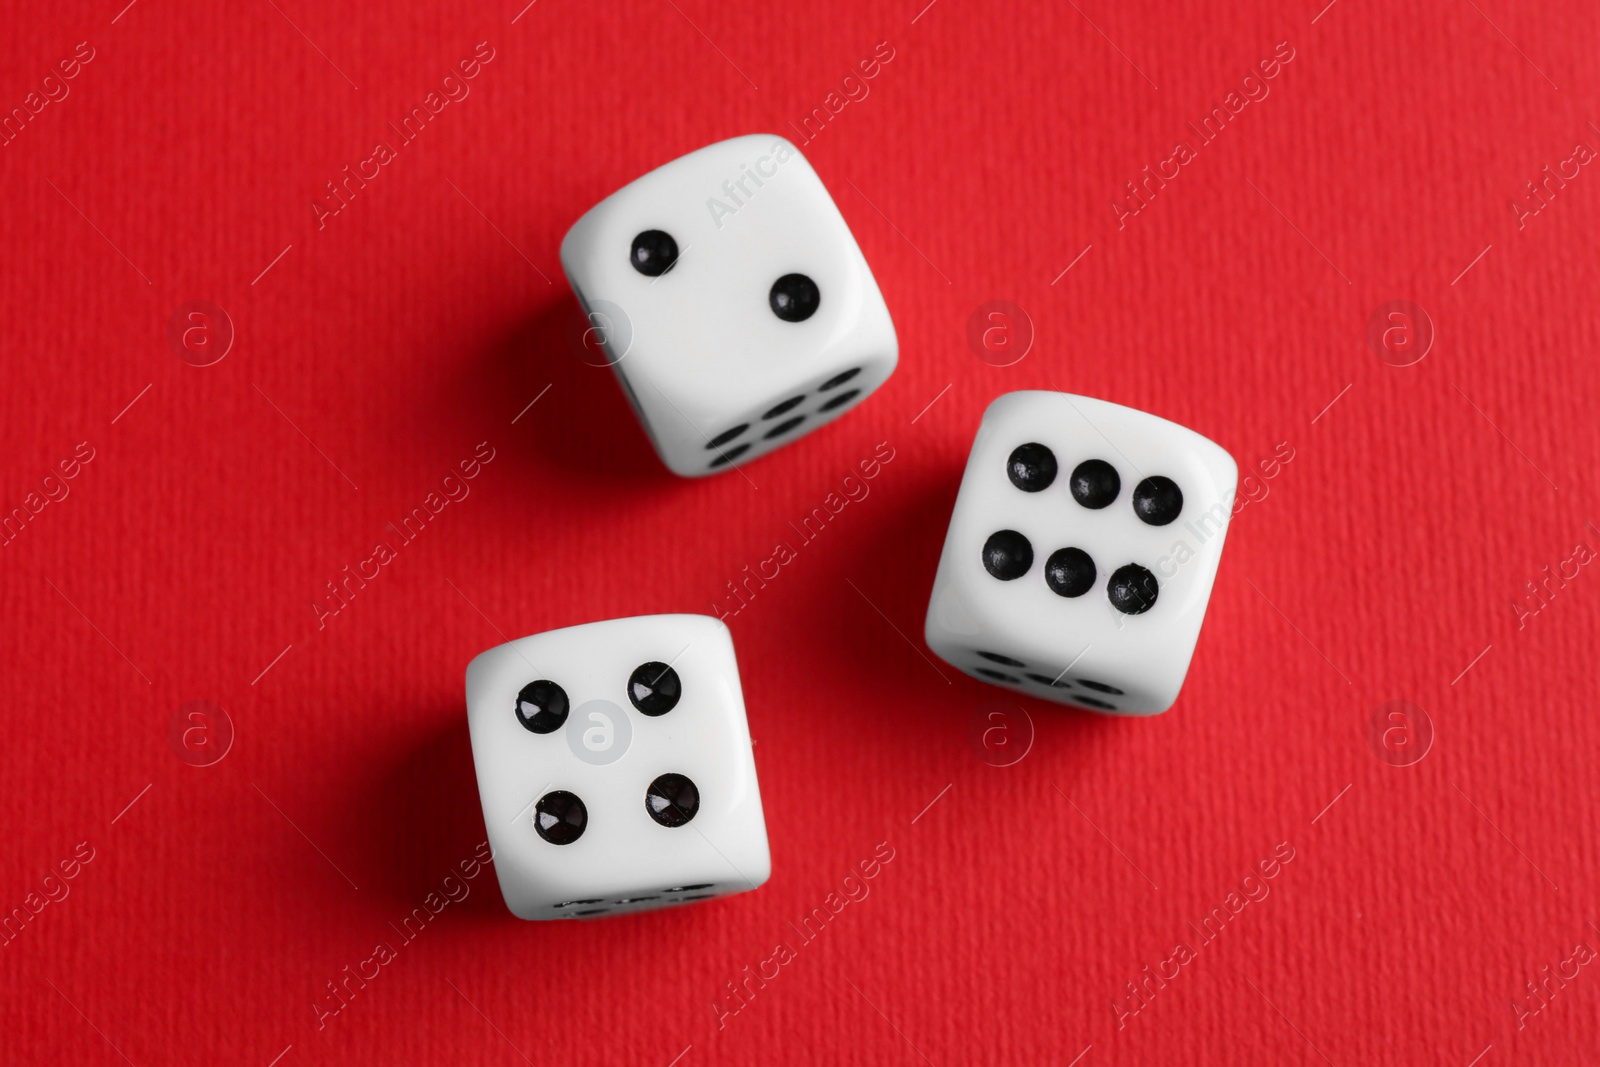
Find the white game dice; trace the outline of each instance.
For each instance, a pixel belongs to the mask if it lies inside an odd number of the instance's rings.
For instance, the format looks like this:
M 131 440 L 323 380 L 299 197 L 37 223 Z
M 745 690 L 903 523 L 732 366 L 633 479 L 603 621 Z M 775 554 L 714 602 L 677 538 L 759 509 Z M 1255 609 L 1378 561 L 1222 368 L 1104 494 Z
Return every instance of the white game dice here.
M 727 626 L 703 615 L 660 615 L 617 619 L 552 631 L 504 644 L 475 657 L 466 673 L 469 731 L 489 842 L 506 906 L 522 919 L 564 919 L 641 910 L 742 892 L 763 884 L 770 872 L 769 850 L 734 650 Z
M 877 284 L 843 218 L 816 173 L 793 145 L 777 135 L 750 135 L 713 144 L 654 170 L 602 201 L 574 224 L 561 245 L 561 264 L 607 356 L 664 464 L 686 478 L 714 473 L 782 446 L 841 415 L 882 385 L 896 366 L 899 345 Z
M 940 657 L 973 677 L 1048 700 L 1119 714 L 1155 714 L 1172 706 L 1186 675 L 1217 570 L 1236 489 L 1237 465 L 1221 447 L 1191 430 L 1150 414 L 1096 399 L 1056 392 L 1024 391 L 1002 395 L 986 410 L 966 467 L 936 577 L 925 626 L 926 642 Z

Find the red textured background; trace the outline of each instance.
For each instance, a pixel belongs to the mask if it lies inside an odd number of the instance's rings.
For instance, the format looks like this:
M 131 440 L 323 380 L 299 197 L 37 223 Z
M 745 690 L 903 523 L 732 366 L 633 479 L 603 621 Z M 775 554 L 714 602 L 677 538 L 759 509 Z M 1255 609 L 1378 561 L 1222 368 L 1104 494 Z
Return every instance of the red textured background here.
M 1510 203 L 1596 131 L 1600 16 L 1590 4 L 1461 0 L 1203 4 L 828 2 L 447 3 L 109 1 L 18 7 L 0 41 L 0 107 L 17 108 L 80 40 L 95 57 L 1 149 L 0 513 L 23 506 L 82 441 L 94 456 L 0 551 L 7 695 L 0 911 L 59 895 L 0 946 L 0 1043 L 6 1063 L 680 1063 L 1581 1063 L 1600 1045 L 1600 965 L 1515 1008 L 1527 981 L 1599 946 L 1595 696 L 1600 570 L 1588 567 L 1519 614 L 1524 584 L 1595 547 L 1599 178 L 1586 167 L 1521 221 Z M 483 840 L 461 695 L 464 664 L 501 639 L 623 614 L 706 610 L 883 441 L 896 456 L 816 542 L 732 618 L 768 817 L 775 874 L 760 892 L 690 909 L 584 924 L 520 924 L 484 870 L 408 944 L 394 930 Z M 644 170 L 731 134 L 791 129 L 884 41 L 895 55 L 806 148 L 872 263 L 901 335 L 901 369 L 860 411 L 737 474 L 686 483 L 658 466 L 610 376 L 575 359 L 557 243 L 579 213 Z M 1294 453 L 1236 518 L 1186 690 L 1169 715 L 1125 721 L 1012 702 L 1006 728 L 1034 745 L 1013 767 L 985 765 L 968 727 L 1004 694 L 927 662 L 920 625 L 957 479 L 981 410 L 1000 391 L 1064 387 L 1155 412 L 1212 436 L 1248 468 L 1284 445 Z M 1110 200 L 1283 41 L 1295 55 L 1217 139 L 1121 227 Z M 495 457 L 419 539 L 321 626 L 311 603 L 482 441 Z M 412 144 L 319 228 L 312 201 L 482 41 L 495 56 Z M 1025 359 L 1001 369 L 968 348 L 968 316 L 997 298 L 1024 307 L 1037 335 Z M 167 320 L 191 299 L 220 304 L 237 334 L 222 362 L 195 368 L 168 347 Z M 1425 308 L 1437 336 L 1421 363 L 1389 366 L 1367 342 L 1374 310 L 1400 298 Z M 237 734 L 220 764 L 191 767 L 168 744 L 174 710 L 197 699 L 223 707 Z M 1294 854 L 1217 939 L 1203 945 L 1191 929 L 1276 849 Z M 791 928 L 885 842 L 894 855 L 810 944 Z M 333 1014 L 313 1005 L 382 941 L 397 955 Z M 1133 1012 L 1124 988 L 1182 941 L 1197 955 Z M 726 987 L 782 943 L 796 955 L 734 1008 Z M 1367 722 L 1394 699 L 1421 709 L 1376 743 Z M 43 879 L 83 842 L 94 857 L 69 881 Z

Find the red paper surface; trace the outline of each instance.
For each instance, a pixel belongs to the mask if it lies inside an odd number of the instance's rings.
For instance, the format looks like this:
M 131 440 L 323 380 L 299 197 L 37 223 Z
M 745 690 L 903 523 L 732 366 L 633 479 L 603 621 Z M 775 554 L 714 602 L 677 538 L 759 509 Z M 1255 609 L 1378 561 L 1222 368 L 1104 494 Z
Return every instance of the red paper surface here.
M 1584 1063 L 1600 1043 L 1593 650 L 1600 616 L 1595 347 L 1600 178 L 1592 167 L 1599 13 L 1583 3 L 1238 4 L 712 3 L 187 3 L 113 1 L 18 8 L 1 43 L 5 376 L 0 398 L 0 507 L 31 511 L 0 551 L 10 709 L 0 763 L 7 804 L 0 909 L 40 908 L 0 941 L 0 1043 L 6 1063 L 680 1063 Z M 525 925 L 504 911 L 491 869 L 462 879 L 483 836 L 461 696 L 464 664 L 493 643 L 555 627 L 641 612 L 709 611 L 845 481 L 885 441 L 895 458 L 731 618 L 769 823 L 774 876 L 760 892 L 689 909 L 586 924 Z M 737 474 L 686 483 L 658 465 L 609 373 L 577 359 L 558 240 L 589 205 L 652 167 L 722 137 L 761 130 L 801 140 L 872 263 L 901 335 L 901 369 L 860 411 Z M 1147 721 L 1097 717 L 1012 698 L 929 661 L 919 633 L 946 520 L 980 411 L 1001 391 L 1063 388 L 1160 413 L 1220 441 L 1249 473 L 1187 686 L 1172 712 Z M 312 606 L 483 443 L 493 459 L 335 613 Z M 969 318 L 997 299 L 1025 309 L 1032 346 L 1003 368 L 968 346 Z M 376 172 L 363 160 L 433 91 L 438 112 Z M 221 763 L 185 763 L 221 746 L 222 718 L 173 719 L 195 700 L 223 708 L 235 736 Z M 995 768 L 972 737 L 997 722 L 1024 759 Z M 1212 141 L 1191 130 L 1216 106 L 1227 122 Z M 1385 342 L 1385 304 L 1417 304 Z M 799 920 L 838 905 L 813 941 Z

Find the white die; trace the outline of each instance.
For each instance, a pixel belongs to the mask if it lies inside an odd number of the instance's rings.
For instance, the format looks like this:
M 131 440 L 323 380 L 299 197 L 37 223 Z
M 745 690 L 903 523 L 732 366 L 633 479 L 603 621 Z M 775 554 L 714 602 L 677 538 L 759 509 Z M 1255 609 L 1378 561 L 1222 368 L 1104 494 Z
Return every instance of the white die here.
M 478 655 L 467 668 L 466 689 L 471 742 L 488 837 L 505 903 L 521 919 L 559 919 L 642 910 L 754 889 L 768 878 L 771 860 L 731 634 L 719 620 L 703 615 L 659 615 L 617 619 L 555 630 L 505 644 Z M 695 809 L 689 811 L 689 799 L 672 776 L 689 779 L 695 790 Z M 575 835 L 576 812 L 567 797 L 580 799 L 585 819 Z M 548 684 L 557 685 L 566 700 L 563 708 Z
M 846 412 L 885 382 L 897 364 L 897 337 L 878 286 L 843 218 L 816 173 L 793 145 L 777 135 L 749 135 L 714 144 L 655 169 L 604 200 L 576 222 L 561 243 L 561 264 L 616 374 L 662 461 L 679 476 L 712 474 L 782 446 Z M 788 321 L 773 309 L 781 287 Z M 792 279 L 811 279 L 813 290 Z
M 1237 483 L 1237 465 L 1220 446 L 1187 428 L 1141 411 L 1090 398 L 1044 390 L 1003 394 L 986 410 L 966 467 L 935 580 L 925 627 L 926 642 L 935 653 L 970 676 L 1040 698 L 1121 715 L 1155 714 L 1173 705 L 1187 672 L 1220 559 Z

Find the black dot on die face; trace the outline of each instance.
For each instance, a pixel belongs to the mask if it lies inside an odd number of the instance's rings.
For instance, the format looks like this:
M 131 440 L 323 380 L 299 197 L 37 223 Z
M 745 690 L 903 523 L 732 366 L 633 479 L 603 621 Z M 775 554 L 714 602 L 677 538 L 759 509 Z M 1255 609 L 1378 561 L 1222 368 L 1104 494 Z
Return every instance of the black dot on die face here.
M 790 398 L 778 404 L 763 414 L 762 419 L 769 420 L 780 416 L 790 411 L 806 400 L 806 393 Z
M 1111 504 L 1120 492 L 1120 478 L 1115 468 L 1105 460 L 1091 459 L 1081 463 L 1074 469 L 1070 481 L 1071 496 L 1082 506 L 1092 509 L 1101 509 Z
M 774 314 L 786 322 L 801 322 L 813 316 L 820 305 L 820 292 L 815 282 L 804 274 L 793 273 L 782 276 L 773 284 L 769 296 L 769 303 Z
M 629 260 L 636 271 L 650 277 L 659 277 L 675 265 L 679 252 L 677 244 L 672 235 L 660 230 L 649 230 L 639 233 L 634 239 Z
M 1137 564 L 1127 564 L 1114 571 L 1108 583 L 1107 594 L 1112 606 L 1124 614 L 1137 615 L 1148 611 L 1156 602 L 1159 590 L 1158 584 L 1153 574 L 1147 569 Z
M 992 662 L 1011 667 L 1022 668 L 1026 666 L 1024 662 L 1017 659 L 996 653 L 981 650 L 976 652 L 976 655 Z
M 783 435 L 801 424 L 805 421 L 805 416 L 801 415 L 787 419 L 771 428 L 763 435 L 764 439 L 772 439 Z
M 637 667 L 631 674 L 628 685 L 629 698 L 634 707 L 647 716 L 661 716 L 677 707 L 682 694 L 681 678 L 669 665 L 659 662 L 648 662 Z
M 611 909 L 608 908 L 598 908 L 574 912 L 573 916 L 588 916 L 606 913 Z
M 1177 484 L 1170 479 L 1162 476 L 1152 476 L 1144 479 L 1137 485 L 1133 493 L 1133 504 L 1135 512 L 1142 521 L 1153 526 L 1167 525 L 1177 518 L 1182 509 L 1183 496 Z
M 1093 559 L 1083 550 L 1073 547 L 1057 549 L 1046 559 L 1045 576 L 1048 587 L 1059 596 L 1071 598 L 1080 596 L 1092 589 L 1097 573 Z
M 988 573 L 999 580 L 1008 581 L 1022 577 L 1030 569 L 1033 557 L 1031 545 L 1023 535 L 1013 530 L 1002 530 L 993 534 L 987 539 L 982 552 L 983 564 Z
M 737 425 L 719 434 L 707 443 L 706 448 L 711 449 L 718 448 L 740 436 L 749 428 L 749 423 Z
M 577 906 L 603 903 L 604 901 L 600 899 L 587 899 L 583 900 L 576 900 L 558 903 L 551 906 L 556 909 L 560 909 Z
M 1055 454 L 1046 446 L 1033 441 L 1019 446 L 1010 453 L 1007 462 L 1007 474 L 1013 485 L 1025 492 L 1034 493 L 1048 488 L 1056 478 L 1058 467 Z
M 1077 680 L 1078 684 L 1087 688 L 1103 693 L 1113 695 L 1125 695 L 1123 690 L 1114 686 L 1099 682 L 1081 678 Z
M 548 734 L 560 728 L 566 720 L 569 712 L 568 694 L 556 683 L 545 678 L 527 684 L 519 692 L 516 705 L 516 715 L 522 726 L 531 732 L 538 734 Z
M 991 680 L 1012 684 L 1020 684 L 1020 679 L 1010 674 L 997 670 L 985 667 L 976 667 L 973 672 Z
M 694 895 L 682 897 L 679 902 L 688 902 L 708 899 L 712 899 L 713 894 L 705 894 L 701 895 Z
M 586 829 L 587 819 L 586 807 L 581 799 L 571 792 L 557 790 L 546 794 L 535 804 L 534 823 L 536 831 L 543 840 L 556 845 L 568 845 L 579 839 Z
M 1117 710 L 1113 704 L 1093 698 L 1080 695 L 1075 695 L 1071 699 L 1082 705 L 1102 710 Z
M 645 807 L 651 818 L 662 826 L 671 827 L 680 827 L 692 820 L 698 811 L 700 800 L 698 789 L 693 781 L 681 774 L 667 773 L 658 777 L 650 783 L 645 795 Z
M 840 373 L 821 384 L 818 391 L 828 391 L 855 378 L 861 371 L 861 367 L 855 367 Z
M 848 403 L 860 394 L 860 389 L 850 389 L 835 395 L 819 406 L 818 411 L 823 412 L 834 410 Z
M 702 884 L 697 884 L 681 886 L 666 889 L 661 892 L 665 893 L 677 893 L 697 890 L 710 888 L 715 884 L 711 883 L 704 883 Z
M 709 464 L 709 469 L 715 469 L 724 466 L 748 451 L 751 446 L 749 442 L 745 442 L 721 451 Z

